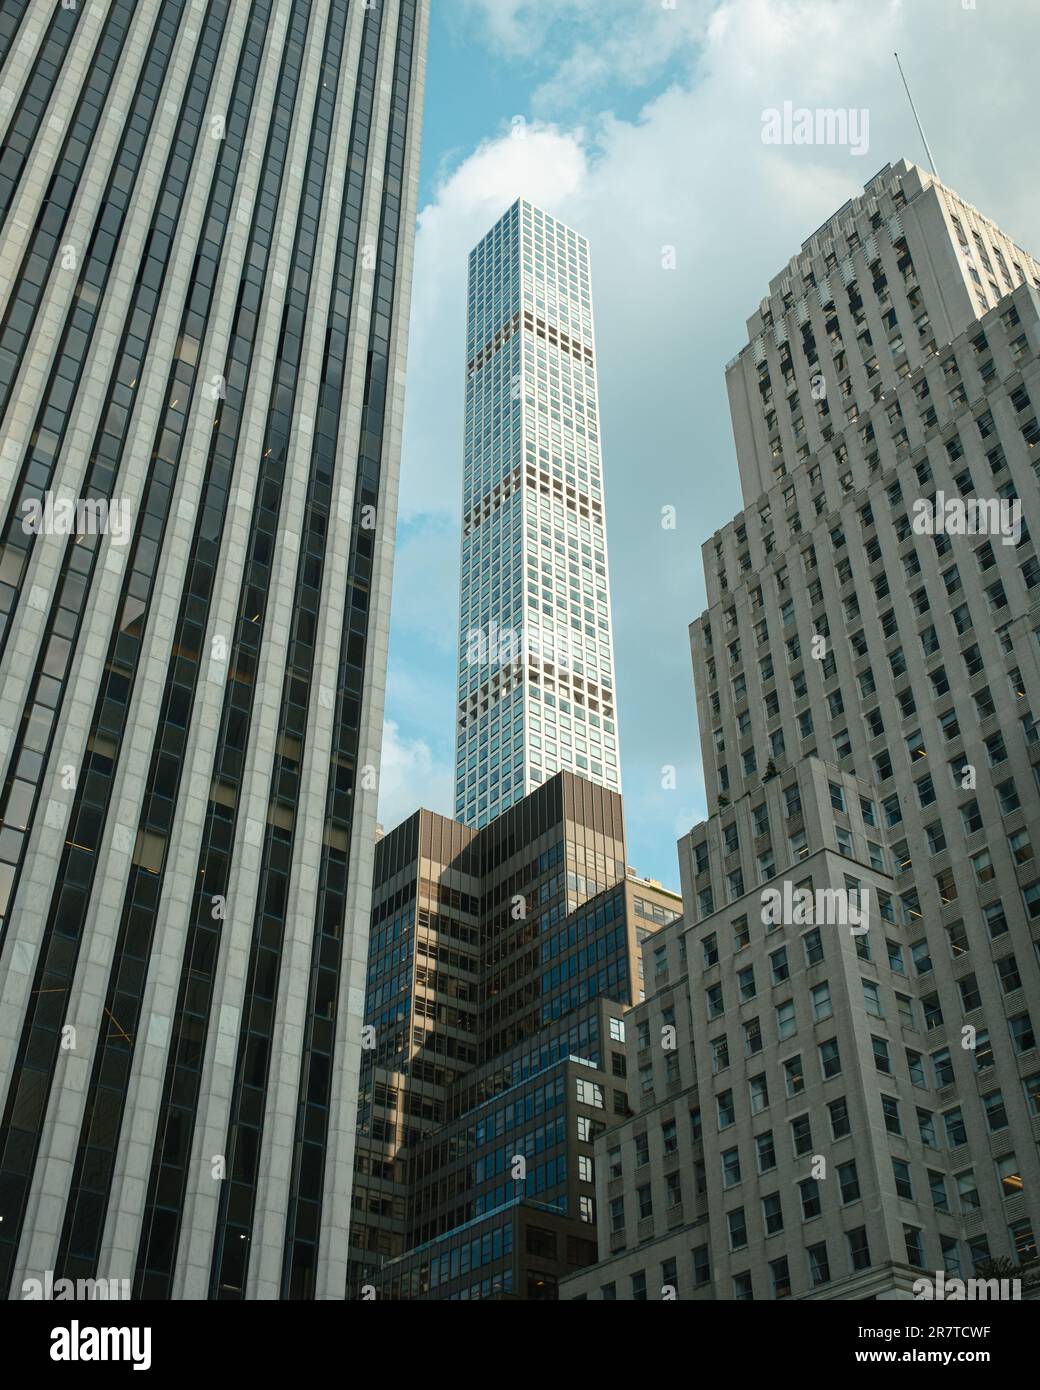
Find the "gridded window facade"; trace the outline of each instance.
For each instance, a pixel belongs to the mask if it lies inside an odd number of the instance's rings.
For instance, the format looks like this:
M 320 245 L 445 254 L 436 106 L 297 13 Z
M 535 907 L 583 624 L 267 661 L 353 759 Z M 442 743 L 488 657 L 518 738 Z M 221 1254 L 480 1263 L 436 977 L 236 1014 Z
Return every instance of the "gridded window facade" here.
M 1040 1226 L 1036 1057 L 1040 900 L 1040 771 L 1036 756 L 1040 677 L 1034 541 L 1039 524 L 1040 265 L 953 192 L 906 163 L 884 169 L 801 247 L 749 321 L 751 342 L 727 367 L 745 510 L 703 546 L 709 609 L 690 629 L 710 818 L 679 842 L 683 880 L 687 1059 L 697 1083 L 677 1094 L 646 1060 L 632 1125 L 648 1131 L 650 1163 L 639 1179 L 653 1197 L 653 1222 L 602 1246 L 597 1280 L 623 1280 L 636 1238 L 709 1246 L 716 1297 L 909 1297 L 919 1270 L 973 1270 L 989 1258 L 1030 1260 Z M 654 1123 L 661 1105 L 697 1109 L 696 1195 L 705 1202 L 682 1231 L 659 1221 L 666 1159 L 655 1169 Z M 627 1032 L 656 1038 L 655 1014 L 671 989 L 649 994 Z M 801 1249 L 789 1239 L 795 1209 L 805 1230 Z M 828 897 L 850 910 L 829 914 Z
M 470 259 L 455 817 L 481 827 L 556 772 L 565 769 L 616 791 L 620 784 L 599 419 L 588 244 L 583 237 L 531 204 L 519 200 L 473 250 Z
M 428 1 L 106 0 L 94 5 L 15 0 L 0 20 L 0 62 L 8 53 L 0 125 L 0 226 L 8 275 L 0 292 L 0 417 L 6 485 L 0 542 L 0 1291 L 45 1268 L 65 1278 L 122 1277 L 140 1298 L 343 1297 L 360 991 L 367 942 L 379 751 L 394 536 Z M 388 1010 L 401 984 L 389 940 L 381 957 Z M 54 498 L 75 499 L 75 525 L 55 523 Z M 220 1182 L 200 1149 L 228 1156 Z

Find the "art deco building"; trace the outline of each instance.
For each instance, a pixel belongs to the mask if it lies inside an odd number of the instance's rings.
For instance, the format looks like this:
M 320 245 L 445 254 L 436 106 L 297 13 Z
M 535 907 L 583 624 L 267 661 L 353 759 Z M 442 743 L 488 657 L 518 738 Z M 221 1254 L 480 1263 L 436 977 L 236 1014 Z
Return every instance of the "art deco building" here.
M 0 1105 L 0 1288 L 16 1297 L 28 1276 L 130 1278 L 137 1297 L 343 1297 L 364 989 L 427 20 L 426 0 L 102 0 L 74 6 L 16 0 L 0 16 L 0 420 Z M 77 535 L 52 520 L 70 508 L 82 518 Z
M 703 547 L 710 608 L 690 629 L 710 818 L 679 842 L 685 920 L 662 935 L 646 1003 L 625 1019 L 636 1113 L 599 1143 L 600 1266 L 567 1283 L 561 1297 L 908 1298 L 921 1276 L 970 1275 L 993 1259 L 1032 1260 L 1040 1227 L 1040 775 L 1040 422 L 1040 266 L 978 211 L 919 168 L 888 166 L 801 247 L 749 322 L 749 343 L 726 370 L 746 509 Z M 970 503 L 983 503 L 995 529 L 967 532 L 961 524 Z M 867 895 L 863 923 L 846 911 Z
M 620 796 L 568 773 L 560 773 L 480 831 L 421 810 L 377 844 L 366 1021 L 371 1029 L 363 1072 L 352 1227 L 352 1289 L 357 1296 L 400 1299 L 555 1298 L 559 1278 L 596 1258 L 594 1140 L 610 1119 L 627 1112 L 623 1010 L 641 997 L 638 941 L 680 915 L 677 896 L 626 871 Z
M 582 236 L 525 200 L 516 202 L 470 255 L 456 764 L 455 819 L 481 827 L 561 769 L 618 791 L 620 781 L 589 245 Z

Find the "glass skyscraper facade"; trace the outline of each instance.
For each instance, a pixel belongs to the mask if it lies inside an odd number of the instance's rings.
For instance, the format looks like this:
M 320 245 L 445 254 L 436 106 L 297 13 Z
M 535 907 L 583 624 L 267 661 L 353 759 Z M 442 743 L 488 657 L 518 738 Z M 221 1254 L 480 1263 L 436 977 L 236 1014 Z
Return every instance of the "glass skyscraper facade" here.
M 28 1277 L 129 1279 L 135 1297 L 336 1298 L 344 1294 L 396 506 L 428 0 L 96 0 L 70 8 L 32 0 L 4 6 L 0 22 L 0 1007 L 0 1290 L 17 1298 Z
M 469 267 L 467 365 L 459 678 L 456 737 L 456 818 L 473 827 L 485 825 L 561 769 L 617 791 L 620 780 L 589 247 L 585 238 L 532 204 L 519 199 L 471 252 Z
M 627 871 L 622 805 L 619 795 L 564 771 L 479 831 L 422 809 L 377 842 L 366 1019 L 373 1032 L 362 1065 L 351 1231 L 351 1291 L 359 1297 L 418 1299 L 555 1298 L 559 1279 L 594 1260 L 597 1211 L 592 1145 L 605 1124 L 629 1110 L 622 1013 L 643 997 L 640 944 L 681 914 L 678 896 Z

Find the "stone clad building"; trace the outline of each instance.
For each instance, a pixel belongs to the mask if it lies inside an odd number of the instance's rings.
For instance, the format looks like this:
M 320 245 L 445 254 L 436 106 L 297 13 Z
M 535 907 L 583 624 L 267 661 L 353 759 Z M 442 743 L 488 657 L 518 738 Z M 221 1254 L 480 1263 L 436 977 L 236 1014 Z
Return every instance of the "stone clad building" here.
M 567 1282 L 562 1297 L 711 1297 L 728 1299 L 905 1297 L 921 1275 L 969 1275 L 991 1258 L 1031 1261 L 1040 1224 L 1040 860 L 1040 565 L 1033 537 L 1040 524 L 1040 266 L 975 209 L 923 171 L 904 163 L 884 169 L 802 247 L 749 321 L 749 344 L 726 369 L 746 509 L 703 547 L 709 609 L 690 629 L 710 819 L 679 842 L 685 918 L 652 946 L 662 954 L 661 988 L 625 1021 L 636 1114 L 600 1140 L 600 1200 L 612 1213 L 601 1226 L 599 1266 Z M 676 1027 L 677 1056 L 661 1050 L 661 1027 Z M 795 905 L 798 890 L 812 891 L 816 918 Z M 866 932 L 849 917 L 867 893 Z

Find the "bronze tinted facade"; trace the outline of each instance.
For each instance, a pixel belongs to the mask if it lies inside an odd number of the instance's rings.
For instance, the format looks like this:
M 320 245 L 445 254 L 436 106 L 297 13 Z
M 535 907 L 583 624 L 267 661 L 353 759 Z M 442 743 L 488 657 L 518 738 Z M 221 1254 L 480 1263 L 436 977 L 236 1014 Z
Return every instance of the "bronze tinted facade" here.
M 558 1278 L 591 1260 L 596 1245 L 592 1142 L 606 1124 L 627 1111 L 623 1011 L 638 996 L 637 921 L 633 898 L 656 901 L 661 917 L 677 916 L 676 899 L 653 885 L 630 883 L 626 872 L 621 800 L 617 794 L 563 772 L 479 832 L 421 810 L 377 844 L 366 1024 L 372 1029 L 362 1078 L 358 1158 L 352 1222 L 352 1287 L 359 1296 L 414 1298 L 554 1297 Z

